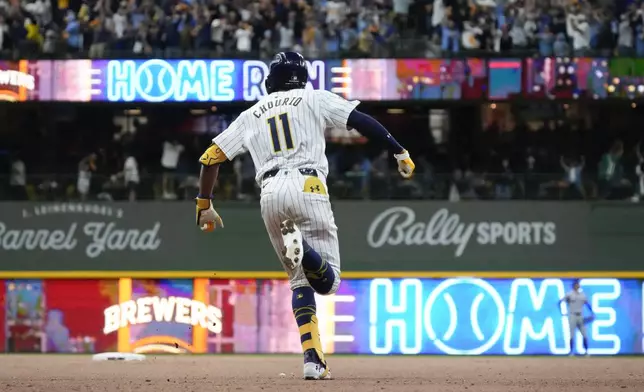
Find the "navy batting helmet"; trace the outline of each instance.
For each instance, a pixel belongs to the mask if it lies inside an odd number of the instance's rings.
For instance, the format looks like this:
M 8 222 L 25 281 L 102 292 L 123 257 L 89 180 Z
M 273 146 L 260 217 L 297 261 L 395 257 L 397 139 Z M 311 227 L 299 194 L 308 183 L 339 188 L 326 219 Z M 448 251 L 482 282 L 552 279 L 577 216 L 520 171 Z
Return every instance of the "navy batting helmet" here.
M 293 89 L 304 88 L 308 80 L 308 69 L 304 58 L 301 54 L 294 52 L 281 52 L 276 55 L 274 59 L 270 64 L 269 69 L 269 73 L 265 81 L 265 86 L 268 94 L 277 91 L 285 91 Z

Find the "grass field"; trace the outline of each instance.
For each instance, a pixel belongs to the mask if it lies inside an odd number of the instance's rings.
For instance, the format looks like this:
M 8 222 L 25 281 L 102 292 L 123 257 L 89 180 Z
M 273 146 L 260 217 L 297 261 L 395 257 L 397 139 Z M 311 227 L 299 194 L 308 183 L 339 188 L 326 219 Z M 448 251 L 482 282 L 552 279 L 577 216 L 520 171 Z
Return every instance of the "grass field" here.
M 573 357 L 452 357 L 420 356 L 414 357 L 330 356 L 329 361 L 334 379 L 329 381 L 301 381 L 301 356 L 206 355 L 202 356 L 148 356 L 144 362 L 93 362 L 89 356 L 55 355 L 2 355 L 0 359 L 0 392 L 29 391 L 65 392 L 76 391 L 195 391 L 303 391 L 416 391 L 421 392 L 481 391 L 494 392 L 515 391 L 519 392 L 616 391 L 644 391 L 644 358 L 632 357 Z

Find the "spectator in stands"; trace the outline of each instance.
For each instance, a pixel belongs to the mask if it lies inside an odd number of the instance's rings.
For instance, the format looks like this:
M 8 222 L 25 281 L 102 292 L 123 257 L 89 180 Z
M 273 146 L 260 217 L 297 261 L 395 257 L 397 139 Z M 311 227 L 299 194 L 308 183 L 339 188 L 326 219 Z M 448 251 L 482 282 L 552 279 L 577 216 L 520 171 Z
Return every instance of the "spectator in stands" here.
M 596 33 L 595 40 L 595 49 L 599 50 L 601 56 L 611 56 L 614 46 L 614 31 L 613 22 L 611 19 L 611 17 L 600 11 L 597 11 L 594 16 L 599 26 Z
M 328 0 L 324 9 L 326 16 L 325 21 L 328 26 L 333 29 L 337 28 L 345 22 L 347 14 L 349 13 L 349 6 L 342 0 Z
M 501 167 L 496 179 L 495 190 L 495 198 L 500 199 L 511 199 L 513 196 L 513 190 L 515 179 L 514 174 L 510 166 L 510 162 L 508 158 L 503 158 L 501 162 Z
M 613 144 L 610 150 L 603 155 L 599 167 L 599 197 L 603 199 L 609 197 L 613 189 L 618 186 L 619 181 L 621 177 L 621 165 L 620 161 L 623 154 L 623 144 L 621 140 L 617 140 Z
M 148 54 L 148 55 L 152 53 L 152 48 L 148 40 L 148 34 L 145 27 L 140 27 L 134 39 L 133 50 L 134 54 Z
M 525 170 L 523 174 L 523 192 L 525 197 L 529 199 L 537 198 L 539 195 L 539 186 L 540 188 L 538 173 L 536 153 L 535 154 L 534 148 L 530 147 L 526 150 L 525 161 Z
M 163 26 L 163 31 L 161 40 L 165 47 L 165 57 L 175 58 L 181 56 L 181 51 L 180 46 L 181 40 L 179 32 L 180 17 L 176 11 L 170 16 L 166 16 Z
M 565 173 L 565 177 L 560 183 L 560 187 L 563 189 L 569 189 L 571 188 L 579 193 L 580 196 L 585 199 L 586 195 L 585 189 L 583 185 L 582 178 L 582 174 L 585 164 L 585 158 L 582 156 L 580 160 L 572 159 L 567 163 L 563 156 L 560 159 L 560 164 Z
M 563 57 L 571 55 L 570 46 L 566 40 L 564 33 L 559 33 L 556 38 L 556 40 L 553 45 L 553 54 L 558 57 Z
M 225 18 L 214 18 L 211 23 L 210 32 L 211 36 L 210 37 L 212 44 L 214 51 L 219 54 L 223 53 L 224 49 L 224 34 L 227 27 L 227 23 Z
M 343 54 L 348 55 L 352 54 L 353 52 L 357 50 L 359 35 L 357 31 L 357 23 L 353 20 L 349 19 L 344 21 L 340 31 L 340 42 L 339 46 Z
M 91 186 L 92 173 L 96 171 L 96 163 L 97 155 L 94 153 L 92 153 L 83 158 L 79 163 L 78 168 L 78 175 L 76 189 L 79 197 L 81 201 L 86 201 L 90 190 Z
M 460 44 L 461 36 L 454 21 L 450 19 L 446 19 L 443 24 L 442 33 L 442 50 L 447 53 L 448 52 L 456 53 L 460 51 Z
M 206 20 L 205 15 L 199 13 L 197 19 L 196 24 L 192 32 L 192 36 L 194 37 L 194 48 L 197 50 L 204 50 L 210 47 L 209 40 L 210 42 L 210 22 Z
M 241 22 L 235 32 L 236 46 L 238 52 L 240 56 L 247 56 L 251 51 L 252 47 L 253 29 L 251 25 L 245 22 Z
M 633 52 L 633 47 L 634 41 L 633 34 L 633 30 L 631 26 L 631 22 L 627 14 L 623 14 L 618 28 L 618 47 L 617 49 L 618 55 L 626 57 L 631 56 Z
M 124 163 L 123 173 L 124 181 L 126 187 L 128 200 L 131 202 L 136 201 L 137 197 L 137 189 L 139 185 L 140 179 L 139 171 L 138 167 L 138 163 L 136 159 L 132 153 L 128 153 Z
M 500 52 L 509 51 L 513 49 L 513 40 L 510 34 L 509 33 L 509 29 L 507 25 L 503 25 L 501 28 L 501 32 L 499 40 L 499 47 L 497 51 L 502 51 Z
M 635 46 L 636 57 L 644 57 L 644 26 L 641 24 L 636 27 Z
M 43 53 L 48 54 L 53 54 L 57 51 L 58 45 L 57 43 L 59 38 L 56 30 L 52 28 L 46 29 L 44 40 L 42 45 Z
M 632 200 L 635 202 L 644 201 L 644 156 L 641 149 L 641 142 L 637 144 L 635 150 L 637 158 L 636 168 L 635 166 L 636 182 L 635 191 Z
M 67 44 L 67 48 L 69 52 L 73 53 L 81 51 L 83 46 L 81 30 L 80 22 L 77 20 L 76 16 L 73 11 L 69 10 L 66 15 L 65 19 L 67 23 L 65 29 L 65 33 Z
M 112 35 L 111 28 L 111 23 L 108 23 L 108 21 L 104 16 L 100 16 L 95 20 L 93 21 L 90 32 L 93 36 L 93 40 L 91 45 L 89 49 L 89 58 L 101 58 L 105 56 L 107 45 L 110 40 Z
M 553 55 L 554 51 L 554 47 L 555 37 L 548 25 L 545 25 L 543 31 L 536 35 L 538 42 L 539 54 L 544 57 L 549 57 Z M 562 34 L 562 39 L 566 40 L 565 39 Z
M 176 139 L 164 141 L 161 162 L 161 166 L 163 170 L 162 183 L 163 199 L 176 199 L 177 197 L 174 185 L 175 176 L 179 161 L 180 156 L 184 150 L 184 146 L 179 143 Z
M 442 54 L 441 41 L 440 37 L 438 33 L 434 33 L 431 39 L 427 43 L 427 47 L 425 53 L 425 57 L 430 58 L 439 58 Z
M 10 30 L 8 25 L 3 15 L 1 13 L 0 15 L 0 52 L 9 49 L 10 37 Z
M 24 25 L 26 32 L 26 41 L 25 43 L 30 53 L 38 53 L 42 47 L 43 39 L 42 35 L 40 33 L 39 26 L 30 18 L 25 18 Z
M 10 189 L 10 194 L 13 199 L 21 201 L 23 200 L 27 200 L 27 195 L 26 188 L 27 182 L 26 167 L 24 161 L 20 158 L 19 154 L 14 154 L 11 160 L 11 169 L 9 181 Z
M 260 55 L 260 59 L 265 59 L 263 60 L 270 59 L 274 54 L 272 39 L 272 31 L 268 29 L 264 31 L 264 35 L 260 43 L 259 47 Z
M 519 16 L 515 20 L 509 32 L 512 39 L 512 47 L 518 49 L 523 49 L 527 48 L 528 44 L 528 38 L 525 31 L 523 17 Z
M 293 23 L 290 22 L 285 25 L 279 22 L 276 24 L 276 29 L 279 33 L 279 51 L 289 51 L 293 48 L 294 44 L 294 36 Z
M 537 14 L 533 12 L 529 12 L 531 13 L 526 14 L 526 20 L 523 27 L 527 38 L 529 46 L 535 46 L 537 42 L 537 36 L 539 29 L 536 18 L 537 18 Z
M 578 14 L 577 16 L 571 19 L 572 30 L 571 34 L 573 42 L 573 48 L 575 56 L 581 57 L 585 56 L 590 48 L 590 27 L 588 23 L 584 14 Z
M 52 18 L 51 0 L 35 0 L 35 1 L 21 5 L 34 19 L 34 24 L 41 26 L 47 26 L 51 22 Z
M 316 58 L 320 57 L 323 52 L 323 42 L 324 38 L 321 31 L 319 27 L 315 21 L 310 21 L 306 23 L 306 26 L 302 33 L 302 39 L 303 53 L 305 57 L 310 58 Z

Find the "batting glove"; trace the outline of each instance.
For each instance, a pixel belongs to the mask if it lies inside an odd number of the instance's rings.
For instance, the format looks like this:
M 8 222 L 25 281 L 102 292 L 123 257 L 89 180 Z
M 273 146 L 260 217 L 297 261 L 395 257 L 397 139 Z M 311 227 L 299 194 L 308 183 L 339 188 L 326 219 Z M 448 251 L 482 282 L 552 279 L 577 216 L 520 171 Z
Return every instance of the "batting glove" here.
M 214 231 L 218 227 L 224 228 L 222 219 L 213 207 L 211 199 L 205 198 L 196 198 L 196 223 L 199 228 L 203 231 L 208 232 Z
M 404 150 L 399 154 L 394 154 L 395 159 L 396 158 L 398 166 L 398 170 L 402 177 L 406 179 L 411 178 L 415 168 L 415 164 L 411 159 L 408 150 Z

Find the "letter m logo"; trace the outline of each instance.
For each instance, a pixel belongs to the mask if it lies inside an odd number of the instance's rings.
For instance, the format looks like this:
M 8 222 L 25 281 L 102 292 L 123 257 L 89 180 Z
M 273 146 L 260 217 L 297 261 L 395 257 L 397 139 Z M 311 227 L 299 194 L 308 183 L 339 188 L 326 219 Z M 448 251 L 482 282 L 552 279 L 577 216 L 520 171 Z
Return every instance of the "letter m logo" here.
M 507 355 L 536 354 L 564 354 L 568 353 L 566 338 L 567 320 L 561 314 L 560 310 L 556 305 L 560 298 L 564 297 L 565 291 L 562 281 L 558 279 L 533 280 L 529 279 L 516 279 L 511 284 L 504 342 L 504 350 Z

